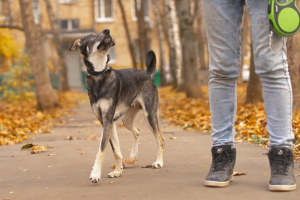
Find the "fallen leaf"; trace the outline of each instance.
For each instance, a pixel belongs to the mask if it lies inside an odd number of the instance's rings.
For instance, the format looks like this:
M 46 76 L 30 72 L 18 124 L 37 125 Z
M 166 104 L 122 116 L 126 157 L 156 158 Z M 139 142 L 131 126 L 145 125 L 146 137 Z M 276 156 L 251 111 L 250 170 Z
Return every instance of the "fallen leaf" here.
M 51 153 L 46 156 L 56 156 L 56 153 Z
M 147 166 L 142 166 L 142 168 L 152 168 L 152 165 L 145 165 Z
M 110 184 L 115 183 L 113 182 L 115 181 L 111 181 L 111 182 L 108 183 Z
M 50 165 L 49 167 L 48 165 L 48 168 L 52 168 L 53 166 L 54 165 Z
M 29 169 L 24 169 L 21 171 L 26 172 L 24 171 L 29 171 Z
M 82 152 L 84 153 L 80 153 L 80 155 L 84 155 L 86 153 Z
M 101 122 L 98 120 L 93 120 L 93 123 L 99 125 L 101 125 Z
M 97 135 L 95 134 L 93 134 L 88 136 L 87 135 L 86 140 L 96 140 L 97 139 Z
M 125 158 L 127 159 L 123 159 L 123 163 L 130 164 L 130 165 L 134 165 L 135 161 L 137 161 L 137 159 L 135 158 Z
M 176 137 L 169 137 L 169 139 L 174 139 L 174 140 L 178 138 Z
M 234 171 L 233 173 L 233 177 L 234 176 L 246 175 L 248 173 L 246 172 L 238 172 Z
M 32 147 L 32 149 L 31 154 L 35 154 L 40 153 L 45 151 L 50 147 L 48 145 L 42 146 L 36 146 L 38 145 Z
M 21 149 L 22 150 L 32 148 L 33 146 L 37 146 L 36 145 L 32 143 L 28 143 L 28 144 L 22 146 Z
M 67 139 L 65 140 L 77 140 L 78 138 L 77 137 L 69 136 L 65 138 Z
M 125 127 L 124 124 L 119 124 L 116 126 L 121 127 Z

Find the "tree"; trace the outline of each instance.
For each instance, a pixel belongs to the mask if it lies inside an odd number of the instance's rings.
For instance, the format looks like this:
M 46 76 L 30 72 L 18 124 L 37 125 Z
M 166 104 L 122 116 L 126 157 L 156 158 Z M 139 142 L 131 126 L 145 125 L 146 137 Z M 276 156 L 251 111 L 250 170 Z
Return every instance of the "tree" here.
M 241 43 L 242 41 L 241 48 L 241 63 L 240 68 L 241 72 L 243 70 L 243 66 L 245 62 L 244 58 L 247 53 L 249 46 L 250 28 L 250 18 L 248 10 L 248 9 L 245 5 L 245 8 L 243 18 L 243 23 L 241 32 L 242 34 Z M 238 84 L 242 83 L 243 81 L 242 76 L 239 76 L 238 80 Z
M 46 4 L 47 12 L 53 36 L 54 42 L 58 57 L 60 65 L 61 85 L 61 90 L 63 91 L 67 91 L 70 89 L 68 84 L 67 67 L 67 66 L 64 60 L 63 53 L 63 49 L 61 45 L 62 43 L 61 38 L 59 35 L 59 27 L 57 19 L 54 14 L 53 11 L 53 9 L 51 5 L 50 0 L 46 0 L 45 2 Z
M 130 34 L 130 31 L 129 31 L 126 19 L 127 19 L 126 16 L 122 2 L 122 0 L 118 0 L 118 3 L 121 11 L 123 23 L 125 29 L 128 45 L 129 50 L 131 57 L 133 68 L 137 68 L 136 60 L 134 52 L 134 50 Z
M 180 27 L 182 51 L 183 59 L 184 73 L 184 86 L 187 97 L 198 98 L 202 96 L 200 80 L 198 79 L 197 60 L 195 49 L 196 49 L 195 42 L 193 27 L 193 17 L 191 13 L 191 0 L 178 0 L 178 15 L 180 23 L 179 22 Z
M 139 38 L 138 43 L 139 43 L 140 61 L 140 65 L 142 70 L 144 70 L 144 64 L 145 58 L 147 51 L 147 28 L 145 22 L 145 9 L 144 0 L 135 0 L 135 7 L 136 15 L 138 22 L 138 34 Z
M 205 32 L 203 21 L 202 13 L 198 11 L 200 11 L 202 10 L 201 7 L 201 2 L 198 0 L 197 0 L 198 4 L 198 8 L 196 13 L 195 14 L 197 17 L 197 25 L 198 41 L 198 45 L 197 43 L 199 51 L 200 67 L 202 69 L 206 69 L 207 66 L 206 61 L 206 56 L 205 58 L 206 52 L 206 44 L 207 44 Z
M 37 102 L 37 108 L 40 110 L 45 110 L 52 109 L 58 106 L 58 100 L 51 86 L 49 78 L 49 74 L 47 66 L 45 64 L 45 57 L 44 50 L 41 45 L 42 41 L 41 36 L 42 35 L 41 31 L 34 22 L 33 10 L 32 5 L 32 0 L 19 0 L 19 4 L 20 4 L 23 27 L 26 39 L 26 44 L 30 58 L 30 62 L 32 70 L 34 77 L 36 94 Z
M 293 36 L 289 37 L 288 36 L 287 43 L 288 62 L 290 74 L 292 87 L 293 97 L 293 106 L 298 109 L 300 109 L 300 61 L 299 63 L 300 57 L 300 46 L 299 48 L 300 40 L 300 32 L 299 32 Z M 300 1 L 297 1 L 297 6 L 299 9 L 300 5 Z
M 250 75 L 248 84 L 247 89 L 246 102 L 245 102 L 246 104 L 253 103 L 261 102 L 263 101 L 262 92 L 262 84 L 259 78 L 259 74 L 258 76 L 255 72 L 254 58 L 253 53 L 253 49 L 251 44 L 251 52 L 250 71 Z
M 165 0 L 164 3 L 165 12 L 167 28 L 168 35 L 169 53 L 169 60 L 170 64 L 171 74 L 173 78 L 173 87 L 174 89 L 178 89 L 179 91 L 183 90 L 183 86 L 182 65 L 182 52 L 180 39 L 179 32 L 179 25 L 178 20 L 176 15 L 176 11 L 175 4 L 174 0 Z
M 298 109 L 300 109 L 300 62 L 300 46 L 299 48 L 300 40 L 300 33 L 299 31 L 296 35 L 289 37 L 287 42 L 288 62 L 291 80 L 293 96 L 293 106 Z M 300 6 L 298 0 L 298 7 Z
M 164 32 L 163 28 L 162 23 L 159 7 L 157 0 L 152 0 L 154 12 L 155 14 L 156 25 L 158 37 L 159 50 L 160 58 L 160 68 L 161 86 L 166 86 L 166 77 L 165 66 L 164 51 L 165 53 L 164 44 Z

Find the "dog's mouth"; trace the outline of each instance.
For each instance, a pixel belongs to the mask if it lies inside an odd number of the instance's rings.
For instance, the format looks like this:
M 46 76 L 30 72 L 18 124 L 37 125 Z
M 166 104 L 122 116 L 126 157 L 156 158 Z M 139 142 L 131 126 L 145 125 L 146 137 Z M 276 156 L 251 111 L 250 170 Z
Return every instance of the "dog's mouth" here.
M 114 40 L 113 42 L 112 36 L 111 36 L 109 31 L 107 32 L 103 32 L 105 31 L 101 32 L 105 34 L 104 37 L 100 43 L 97 47 L 97 49 L 101 49 L 99 48 L 103 47 L 103 50 L 107 50 L 106 49 L 111 47 L 115 45 Z

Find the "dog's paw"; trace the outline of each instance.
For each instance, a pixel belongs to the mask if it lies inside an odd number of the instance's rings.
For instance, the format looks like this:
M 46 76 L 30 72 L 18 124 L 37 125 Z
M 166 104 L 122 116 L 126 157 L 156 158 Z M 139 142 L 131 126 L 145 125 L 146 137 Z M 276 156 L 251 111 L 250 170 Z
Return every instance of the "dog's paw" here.
M 121 176 L 122 172 L 121 170 L 119 171 L 115 170 L 111 172 L 108 174 L 109 179 L 110 178 L 116 178 Z
M 100 181 L 101 174 L 100 171 L 101 170 L 93 169 L 90 176 L 90 181 L 94 183 L 96 183 Z
M 163 167 L 163 162 L 154 162 L 152 165 L 153 168 L 158 169 Z

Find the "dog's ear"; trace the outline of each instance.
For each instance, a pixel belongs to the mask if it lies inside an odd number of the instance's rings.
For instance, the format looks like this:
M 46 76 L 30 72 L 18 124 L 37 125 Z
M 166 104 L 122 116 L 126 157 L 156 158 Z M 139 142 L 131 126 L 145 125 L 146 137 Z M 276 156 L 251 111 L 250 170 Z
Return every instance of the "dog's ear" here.
M 74 41 L 72 45 L 69 49 L 69 51 L 74 51 L 75 50 L 82 45 L 82 39 L 78 39 Z
M 112 39 L 111 46 L 111 47 L 116 45 L 115 44 L 115 43 Z

